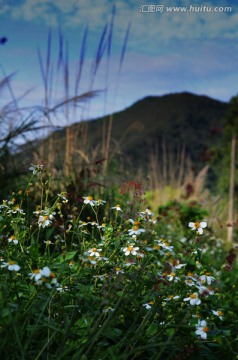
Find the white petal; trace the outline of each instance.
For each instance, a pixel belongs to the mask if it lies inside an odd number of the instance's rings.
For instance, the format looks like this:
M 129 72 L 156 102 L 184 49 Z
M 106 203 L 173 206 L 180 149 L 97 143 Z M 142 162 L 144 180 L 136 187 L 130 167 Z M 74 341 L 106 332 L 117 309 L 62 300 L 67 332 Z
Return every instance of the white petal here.
M 41 274 L 44 276 L 49 277 L 51 273 L 50 269 L 48 268 L 50 267 L 45 267 L 41 270 Z
M 200 225 L 201 228 L 203 228 L 207 227 L 207 223 L 205 222 L 201 222 Z

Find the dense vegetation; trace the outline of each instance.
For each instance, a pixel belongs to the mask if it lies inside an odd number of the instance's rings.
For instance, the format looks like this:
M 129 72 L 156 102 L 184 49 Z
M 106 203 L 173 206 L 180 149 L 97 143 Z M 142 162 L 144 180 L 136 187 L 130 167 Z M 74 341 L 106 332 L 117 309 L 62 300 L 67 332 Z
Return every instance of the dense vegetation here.
M 75 203 L 63 191 L 51 198 L 49 190 L 50 178 L 43 166 L 31 165 L 32 176 L 26 188 L 4 199 L 0 207 L 1 235 L 1 310 L 0 331 L 1 337 L 0 352 L 4 359 L 123 359 L 220 359 L 225 356 L 229 359 L 235 359 L 237 352 L 237 311 L 238 303 L 236 287 L 237 275 L 236 247 L 225 250 L 222 241 L 206 221 L 206 211 L 196 202 L 183 207 L 173 204 L 159 209 L 156 217 L 146 206 L 143 194 L 135 187 L 131 198 L 127 192 L 115 195 L 114 202 L 109 203 L 88 193 Z M 32 209 L 34 190 L 41 187 L 41 196 L 37 207 Z

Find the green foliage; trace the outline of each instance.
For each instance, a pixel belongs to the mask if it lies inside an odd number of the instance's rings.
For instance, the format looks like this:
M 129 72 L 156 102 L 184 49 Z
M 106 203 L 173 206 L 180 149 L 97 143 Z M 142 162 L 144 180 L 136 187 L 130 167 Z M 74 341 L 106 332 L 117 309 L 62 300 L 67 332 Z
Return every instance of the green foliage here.
M 207 212 L 198 205 L 171 203 L 162 209 L 166 214 L 166 222 L 157 221 L 149 209 L 139 210 L 134 207 L 131 217 L 128 208 L 128 203 L 121 200 L 120 207 L 102 201 L 87 194 L 76 202 L 69 201 L 66 193 L 61 193 L 50 199 L 44 186 L 39 207 L 33 210 L 26 205 L 36 186 L 43 183 L 43 168 L 35 166 L 26 191 L 13 194 L 0 205 L 1 244 L 0 251 L 1 260 L 0 283 L 0 352 L 4 359 L 74 359 L 94 360 L 169 359 L 218 359 L 224 356 L 232 360 L 237 352 L 237 319 L 238 300 L 235 287 L 238 277 L 235 248 L 226 253 L 219 241 L 210 235 L 205 227 L 200 235 L 197 230 L 187 229 L 187 221 L 200 221 Z M 88 220 L 89 208 L 92 216 Z M 104 216 L 98 216 L 101 210 Z
M 168 231 L 168 226 L 172 224 L 176 224 L 176 231 L 180 231 L 180 237 L 182 234 L 187 235 L 189 230 L 183 228 L 193 219 L 195 221 L 201 221 L 208 216 L 208 212 L 202 206 L 199 202 L 194 200 L 185 202 L 180 202 L 176 200 L 171 200 L 166 204 L 158 207 L 158 217 L 162 226 L 163 223 Z
M 213 153 L 213 158 L 211 162 L 212 168 L 212 172 L 216 179 L 216 189 L 218 193 L 223 195 L 228 196 L 229 188 L 230 173 L 231 153 L 231 144 L 232 136 L 234 135 L 238 136 L 238 96 L 233 96 L 230 101 L 228 108 L 222 121 L 222 129 L 223 129 L 219 144 L 212 149 Z M 238 146 L 236 146 L 236 167 L 235 182 L 236 192 L 238 189 L 238 170 L 237 166 L 238 152 Z

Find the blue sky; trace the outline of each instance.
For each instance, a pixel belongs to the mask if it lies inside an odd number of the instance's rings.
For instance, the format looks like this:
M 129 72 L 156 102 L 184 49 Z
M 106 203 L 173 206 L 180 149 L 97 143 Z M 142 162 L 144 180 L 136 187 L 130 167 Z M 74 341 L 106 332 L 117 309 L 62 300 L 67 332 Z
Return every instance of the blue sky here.
M 238 6 L 229 0 L 213 0 L 209 1 L 191 0 L 114 0 L 0 0 L 0 36 L 8 37 L 8 42 L 0 47 L 0 78 L 3 78 L 3 70 L 7 74 L 17 71 L 11 84 L 17 98 L 30 88 L 35 87 L 27 96 L 20 101 L 20 105 L 43 105 L 44 94 L 37 50 L 39 48 L 44 59 L 46 54 L 48 32 L 50 27 L 52 32 L 52 44 L 53 87 L 51 105 L 65 97 L 63 80 L 56 73 L 58 53 L 58 33 L 60 28 L 64 38 L 64 50 L 68 46 L 68 60 L 70 76 L 69 92 L 73 95 L 77 65 L 85 28 L 88 27 L 84 65 L 79 91 L 81 93 L 92 89 L 90 71 L 105 24 L 110 25 L 113 4 L 115 7 L 115 14 L 110 59 L 109 64 L 105 53 L 92 86 L 94 90 L 103 90 L 101 94 L 91 101 L 89 111 L 82 116 L 95 117 L 113 111 L 121 110 L 145 96 L 187 91 L 212 97 L 226 102 L 238 92 Z M 123 64 L 119 74 L 119 62 L 126 32 L 129 22 L 131 25 Z M 189 10 L 185 12 L 166 9 L 175 6 L 187 6 Z M 148 12 L 149 6 L 163 5 L 163 12 L 157 11 Z M 9 95 L 6 89 L 1 98 L 6 100 Z

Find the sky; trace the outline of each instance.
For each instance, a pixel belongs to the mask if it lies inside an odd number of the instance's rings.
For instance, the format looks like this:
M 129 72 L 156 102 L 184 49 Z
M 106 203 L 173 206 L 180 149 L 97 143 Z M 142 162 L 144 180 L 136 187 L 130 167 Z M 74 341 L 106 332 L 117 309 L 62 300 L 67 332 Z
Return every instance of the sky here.
M 51 36 L 50 67 L 48 77 L 51 81 L 51 90 L 47 97 L 51 107 L 67 97 L 74 96 L 80 56 L 83 64 L 77 95 L 90 91 L 98 91 L 97 95 L 91 99 L 87 108 L 80 116 L 93 118 L 124 109 L 146 96 L 155 96 L 186 91 L 224 101 L 229 101 L 231 97 L 238 93 L 238 5 L 230 0 L 212 0 L 208 1 L 196 0 L 0 0 L 0 38 L 6 37 L 8 41 L 0 45 L 0 81 L 4 76 L 14 73 L 11 84 L 11 91 L 8 87 L 0 93 L 2 103 L 14 94 L 21 106 L 43 105 L 45 97 L 40 61 L 40 56 L 45 69 L 49 32 Z M 95 71 L 95 59 L 102 57 Z M 67 91 L 65 71 L 68 75 L 68 95 Z M 69 121 L 79 121 L 77 117 Z

